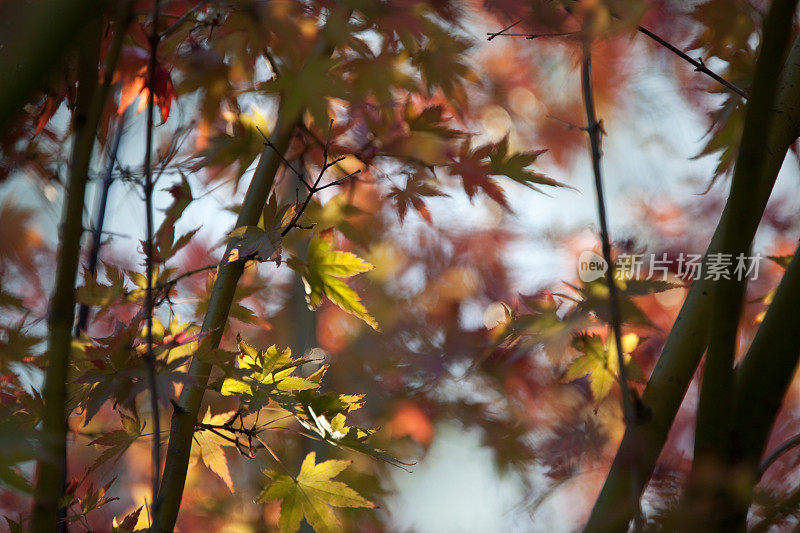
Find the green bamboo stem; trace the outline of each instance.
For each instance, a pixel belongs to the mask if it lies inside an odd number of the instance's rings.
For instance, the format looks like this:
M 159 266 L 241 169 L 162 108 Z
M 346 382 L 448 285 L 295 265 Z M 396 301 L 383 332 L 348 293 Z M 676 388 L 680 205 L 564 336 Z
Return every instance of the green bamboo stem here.
M 74 288 L 79 259 L 85 189 L 99 114 L 93 112 L 93 101 L 98 84 L 98 67 L 101 31 L 100 19 L 94 19 L 81 42 L 78 68 L 79 76 L 77 101 L 73 121 L 74 137 L 69 174 L 64 201 L 56 277 L 49 310 L 47 363 L 43 394 L 45 405 L 42 425 L 31 531 L 49 533 L 57 530 L 60 503 L 66 466 L 67 378 L 75 302 Z
M 226 262 L 233 240 L 227 246 L 212 289 L 207 312 L 201 330 L 207 334 L 191 363 L 189 373 L 197 382 L 185 385 L 174 408 L 164 470 L 155 506 L 156 511 L 150 532 L 171 532 L 175 526 L 185 484 L 194 430 L 212 367 L 211 363 L 203 360 L 203 354 L 218 348 L 226 324 L 238 281 L 244 270 L 244 263 L 240 261 Z M 269 140 L 271 146 L 265 147 L 248 188 L 236 222 L 236 227 L 256 225 L 272 188 L 276 175 L 293 134 L 301 122 L 303 113 L 302 108 L 290 115 L 282 108 L 278 114 L 278 120 Z M 328 57 L 333 51 L 332 45 L 321 40 L 312 52 L 310 58 Z
M 644 489 L 665 442 L 670 428 L 706 346 L 710 305 L 710 283 L 704 280 L 696 280 L 691 287 L 642 396 L 642 402 L 650 409 L 651 417 L 634 427 L 627 428 L 603 487 L 585 527 L 585 531 L 612 532 L 625 530 L 634 513 L 628 491 L 631 467 L 648 474 L 639 480 L 639 494 Z M 749 199 L 752 204 L 749 218 L 741 219 L 739 237 L 743 249 L 749 248 L 788 149 L 800 132 L 800 39 L 795 39 L 779 84 L 778 96 L 774 109 L 775 115 L 769 131 L 763 136 L 762 148 L 765 152 L 765 159 L 757 175 L 752 176 L 752 189 Z M 732 208 L 726 204 L 718 226 L 706 253 L 714 253 L 719 249 L 721 228 L 730 222 Z M 635 456 L 636 460 L 632 465 L 630 458 Z
M 754 177 L 760 175 L 761 167 L 766 158 L 762 141 L 771 124 L 777 87 L 773 80 L 779 79 L 791 38 L 792 23 L 798 0 L 775 0 L 771 5 L 763 25 L 763 40 L 754 72 L 750 98 L 746 107 L 744 127 L 732 178 L 728 204 L 731 217 L 727 224 L 721 227 L 719 251 L 735 259 L 737 255 L 747 253 L 751 247 L 739 237 L 746 221 L 754 218 L 754 206 L 750 197 L 754 185 Z M 695 460 L 708 453 L 724 459 L 730 455 L 731 433 L 732 429 L 733 369 L 737 344 L 738 329 L 746 283 L 744 275 L 741 280 L 732 277 L 716 281 L 712 287 L 712 307 L 708 350 L 706 355 L 696 423 Z
M 240 261 L 226 262 L 231 246 L 230 241 L 218 269 L 217 277 L 212 288 L 207 312 L 201 330 L 207 334 L 190 366 L 189 373 L 197 383 L 185 385 L 174 408 L 164 470 L 155 508 L 156 512 L 151 530 L 155 532 L 172 531 L 175 525 L 185 483 L 195 425 L 212 366 L 209 362 L 204 361 L 202 355 L 218 347 L 226 324 L 238 281 L 244 270 L 244 263 Z M 272 149 L 264 149 L 247 192 L 236 223 L 236 227 L 256 225 L 282 160 Z M 281 154 L 286 151 L 299 117 L 287 117 L 280 115 L 275 130 L 271 136 L 271 142 Z
M 786 271 L 759 329 L 744 358 L 736 369 L 736 403 L 737 439 L 742 457 L 752 464 L 757 466 L 766 446 L 766 442 L 785 393 L 794 376 L 800 353 L 800 337 L 796 333 L 800 328 L 800 315 L 797 311 L 797 303 L 800 299 L 800 252 L 799 248 Z
M 737 350 L 739 326 L 747 280 L 731 275 L 729 279 L 719 279 L 712 283 L 709 341 L 705 361 L 697 411 L 694 452 L 691 472 L 682 500 L 680 518 L 685 526 L 700 527 L 705 530 L 743 531 L 751 494 L 741 490 L 735 480 L 738 470 L 734 466 L 733 412 L 734 396 L 734 363 Z M 763 24 L 763 37 L 754 73 L 750 99 L 746 108 L 743 132 L 731 182 L 728 205 L 731 216 L 727 224 L 721 227 L 719 252 L 734 260 L 750 251 L 750 244 L 740 240 L 743 221 L 753 218 L 750 196 L 754 184 L 753 177 L 758 176 L 766 156 L 761 142 L 772 121 L 774 101 L 777 90 L 774 80 L 779 78 L 790 42 L 793 17 L 798 0 L 776 0 L 771 5 Z
M 800 299 L 800 249 L 798 249 L 784 275 L 761 325 L 745 357 L 736 370 L 736 388 L 734 414 L 736 426 L 734 434 L 738 464 L 740 503 L 737 516 L 742 530 L 754 487 L 760 477 L 760 460 L 764 452 L 770 432 L 782 404 L 782 400 L 794 377 L 800 356 L 800 338 L 796 333 L 800 328 L 800 315 L 797 311 L 797 303 Z
M 764 452 L 770 432 L 782 403 L 783 398 L 795 374 L 800 356 L 800 337 L 796 333 L 800 328 L 800 315 L 797 311 L 797 303 L 800 299 L 800 249 L 798 249 L 786 271 L 759 329 L 744 358 L 736 370 L 736 439 L 739 449 L 739 456 L 747 466 L 753 482 L 757 481 L 760 459 Z
M 73 122 L 73 143 L 69 176 L 65 194 L 56 277 L 48 318 L 48 365 L 46 370 L 44 388 L 45 411 L 43 415 L 41 457 L 37 465 L 38 475 L 35 493 L 33 518 L 31 532 L 51 532 L 57 529 L 60 499 L 63 493 L 66 470 L 66 422 L 68 415 L 66 411 L 67 379 L 75 305 L 74 289 L 79 260 L 81 238 L 83 229 L 82 218 L 86 185 L 96 133 L 122 47 L 125 32 L 133 14 L 133 0 L 127 0 L 120 5 L 116 21 L 115 35 L 107 52 L 103 82 L 98 85 L 98 64 L 102 26 L 100 19 L 94 19 L 81 43 L 79 59 L 79 75 L 78 96 Z

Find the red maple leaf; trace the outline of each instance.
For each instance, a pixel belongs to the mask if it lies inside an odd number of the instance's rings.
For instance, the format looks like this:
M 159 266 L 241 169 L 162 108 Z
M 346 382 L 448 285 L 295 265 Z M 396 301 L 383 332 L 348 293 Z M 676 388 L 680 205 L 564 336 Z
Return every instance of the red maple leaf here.
M 141 47 L 124 47 L 121 53 L 120 66 L 115 75 L 115 81 L 121 83 L 120 98 L 117 113 L 121 114 L 140 97 L 137 112 L 144 110 L 147 106 L 149 92 L 147 87 L 149 52 Z M 154 85 L 154 102 L 160 109 L 162 123 L 167 120 L 172 102 L 176 95 L 169 71 L 158 61 L 155 68 Z
M 498 183 L 491 176 L 493 170 L 488 160 L 490 144 L 471 151 L 467 142 L 463 142 L 459 157 L 449 165 L 451 173 L 461 176 L 465 193 L 471 199 L 481 190 L 504 208 L 509 208 L 505 193 Z

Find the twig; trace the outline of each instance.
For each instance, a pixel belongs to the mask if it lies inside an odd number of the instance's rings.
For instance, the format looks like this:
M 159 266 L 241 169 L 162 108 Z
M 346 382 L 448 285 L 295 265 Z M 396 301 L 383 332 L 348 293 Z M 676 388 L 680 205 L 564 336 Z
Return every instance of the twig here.
M 700 72 L 710 77 L 731 91 L 736 93 L 746 99 L 748 98 L 747 92 L 741 88 L 725 79 L 707 67 L 702 58 L 696 60 L 661 37 L 652 32 L 646 28 L 638 25 L 637 30 L 695 67 L 695 71 Z M 496 37 L 523 37 L 530 40 L 545 37 L 556 37 L 574 35 L 580 32 L 568 32 L 546 33 L 539 34 L 531 33 L 506 33 L 507 30 L 512 28 L 523 21 L 520 20 L 495 33 L 487 32 L 489 42 Z
M 487 33 L 489 36 L 487 40 L 490 41 L 496 37 L 500 35 L 505 34 L 506 31 L 514 27 L 522 22 L 521 18 L 520 20 L 517 21 L 504 28 L 498 32 L 494 33 Z
M 153 316 L 154 310 L 153 277 L 153 208 L 152 204 L 153 186 L 153 177 L 151 164 L 154 121 L 154 101 L 156 60 L 158 44 L 161 38 L 158 32 L 158 22 L 160 10 L 160 0 L 155 0 L 153 5 L 152 24 L 150 39 L 150 53 L 148 67 L 148 91 L 146 137 L 144 168 L 145 178 L 144 189 L 146 220 L 145 262 L 147 286 L 146 290 L 145 307 L 147 329 L 146 340 L 147 348 L 144 359 L 147 371 L 154 436 L 151 449 L 152 473 L 151 477 L 153 506 L 158 504 L 157 496 L 160 479 L 160 417 L 155 362 L 153 354 Z M 154 514 L 158 511 L 154 508 Z
M 347 180 L 360 173 L 360 169 L 356 171 L 349 173 L 343 177 L 325 185 L 319 185 L 326 171 L 336 165 L 346 158 L 342 156 L 331 161 L 328 160 L 329 156 L 330 137 L 333 126 L 333 120 L 330 120 L 328 136 L 323 146 L 323 159 L 320 171 L 313 185 L 308 183 L 305 179 L 302 173 L 295 169 L 277 148 L 272 144 L 264 133 L 257 127 L 259 132 L 265 140 L 264 144 L 272 149 L 280 157 L 283 162 L 301 181 L 306 187 L 308 192 L 302 204 L 285 228 L 281 232 L 281 237 L 286 236 L 292 228 L 308 229 L 298 224 L 300 218 L 306 209 L 315 193 L 336 185 L 340 185 Z
M 577 130 L 587 132 L 590 130 L 587 126 L 580 126 L 567 121 L 553 115 L 547 115 L 547 119 L 548 118 L 555 120 L 561 123 L 569 130 Z M 604 130 L 602 130 L 602 121 L 600 121 L 601 133 L 605 134 Z
M 695 60 L 685 53 L 673 45 L 644 27 L 638 26 L 637 28 L 639 32 L 645 35 L 695 67 L 695 71 L 705 74 L 732 91 L 747 99 L 748 95 L 747 92 L 730 82 L 726 80 L 708 68 L 702 59 Z
M 162 32 L 158 36 L 159 40 L 163 39 L 171 34 L 175 31 L 199 8 L 206 3 L 206 0 L 202 0 L 189 9 Z
M 284 155 L 278 151 L 274 145 L 264 133 L 260 128 L 261 127 L 256 126 L 257 131 L 259 132 L 264 140 L 264 144 L 272 149 L 280 158 L 286 166 L 288 168 L 292 171 L 305 186 L 310 193 L 311 187 L 305 179 L 303 173 L 294 168 Z
M 600 234 L 603 257 L 607 264 L 606 279 L 609 292 L 609 301 L 611 325 L 617 353 L 623 414 L 627 426 L 635 428 L 638 422 L 631 390 L 628 384 L 627 370 L 622 345 L 622 321 L 618 291 L 615 279 L 611 251 L 602 178 L 601 162 L 601 125 L 596 116 L 591 75 L 591 54 L 589 38 L 582 43 L 583 51 L 581 72 L 582 90 L 587 122 L 587 132 L 589 137 L 600 228 Z M 634 531 L 641 531 L 638 490 L 638 473 L 635 467 L 635 458 L 631 458 L 631 498 L 636 510 L 634 518 Z
M 263 55 L 269 64 L 275 78 L 280 77 L 280 71 L 274 58 L 266 46 L 263 51 Z
M 125 124 L 127 111 L 118 118 L 115 135 L 109 155 L 109 163 L 103 181 L 101 195 L 98 201 L 96 220 L 89 252 L 89 256 L 87 268 L 90 274 L 96 274 L 107 204 L 110 187 L 113 181 L 113 171 Z M 87 327 L 90 309 L 88 305 L 81 303 L 78 313 L 78 318 L 73 334 L 77 338 Z
M 303 204 L 298 210 L 281 233 L 281 237 L 285 237 L 297 224 L 315 193 L 320 191 L 326 187 L 319 187 L 319 184 L 328 169 L 335 165 L 344 159 L 344 156 L 328 163 L 328 150 L 331 140 L 331 132 L 333 129 L 333 120 L 331 120 L 328 130 L 328 137 L 325 142 L 325 146 L 322 150 L 322 166 L 319 171 L 317 179 L 309 191 Z M 347 175 L 339 181 L 351 178 L 362 171 L 360 169 Z
M 613 259 L 611 255 L 611 248 L 602 178 L 601 163 L 601 126 L 596 117 L 591 78 L 591 62 L 589 46 L 587 42 L 584 46 L 582 65 L 582 89 L 588 125 L 586 129 L 589 136 L 596 193 L 602 251 L 604 259 L 609 266 L 606 275 L 609 292 L 609 297 L 612 332 L 614 333 L 619 366 L 619 378 L 622 389 L 622 397 L 623 411 L 627 423 L 631 424 L 635 423 L 635 416 L 633 403 L 628 386 L 627 371 L 622 350 L 620 305 L 618 291 L 614 278 Z
M 156 284 L 154 288 L 159 289 L 169 289 L 176 285 L 180 281 L 196 274 L 216 269 L 219 265 L 215 263 L 193 269 L 185 272 L 165 282 L 160 283 Z
M 530 40 L 547 37 L 561 37 L 566 36 L 575 35 L 579 32 L 572 31 L 567 32 L 543 33 L 486 33 L 490 37 L 486 40 L 491 40 L 495 37 L 523 37 Z

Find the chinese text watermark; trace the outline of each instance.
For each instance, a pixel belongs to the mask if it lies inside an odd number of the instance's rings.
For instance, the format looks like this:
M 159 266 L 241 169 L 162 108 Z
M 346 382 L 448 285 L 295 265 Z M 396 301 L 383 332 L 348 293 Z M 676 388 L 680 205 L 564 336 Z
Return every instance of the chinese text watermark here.
M 620 280 L 641 279 L 667 281 L 670 277 L 686 281 L 703 280 L 717 281 L 722 280 L 734 280 L 741 281 L 747 279 L 754 280 L 758 278 L 760 262 L 764 259 L 761 254 L 750 256 L 743 254 L 712 253 L 705 256 L 701 254 L 687 254 L 681 253 L 676 257 L 670 258 L 667 253 L 657 254 L 621 254 L 615 259 L 613 271 L 615 279 Z M 592 251 L 585 251 L 580 254 L 578 261 L 578 273 L 582 282 L 587 283 L 605 276 L 609 266 L 602 256 Z

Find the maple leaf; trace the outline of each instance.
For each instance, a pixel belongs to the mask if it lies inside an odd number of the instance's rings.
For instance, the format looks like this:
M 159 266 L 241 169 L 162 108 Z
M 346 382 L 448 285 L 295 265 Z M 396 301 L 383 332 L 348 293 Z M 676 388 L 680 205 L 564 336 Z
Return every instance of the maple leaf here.
M 200 457 L 204 465 L 221 478 L 231 492 L 234 492 L 233 484 L 224 447 L 235 447 L 235 443 L 223 437 L 227 432 L 231 438 L 236 437 L 232 431 L 228 432 L 223 429 L 207 430 L 201 427 L 194 433 L 194 439 L 198 446 Z M 201 423 L 213 426 L 223 426 L 237 413 L 233 411 L 212 415 L 210 405 Z
M 341 98 L 347 96 L 347 90 L 341 78 L 333 73 L 337 62 L 333 59 L 317 59 L 306 62 L 300 70 L 285 70 L 281 72 L 281 76 L 263 84 L 261 88 L 268 93 L 280 93 L 283 108 L 288 116 L 293 116 L 306 109 L 319 127 L 327 126 L 329 119 L 329 98 Z
M 448 125 L 448 120 L 445 116 L 445 109 L 443 105 L 434 105 L 423 108 L 420 112 L 415 114 L 411 105 L 407 102 L 404 109 L 404 117 L 410 130 L 414 131 L 434 133 L 441 137 L 450 138 L 455 138 L 464 136 L 464 132 L 452 129 Z
M 113 81 L 122 83 L 117 113 L 121 114 L 141 96 L 137 112 L 143 111 L 147 106 L 149 91 L 147 87 L 149 53 L 145 49 L 137 47 L 127 46 L 122 49 L 118 67 Z M 157 61 L 155 71 L 153 88 L 154 96 L 154 104 L 160 108 L 162 123 L 167 122 L 172 102 L 176 95 L 169 71 Z
M 228 257 L 228 262 L 232 262 L 250 256 L 254 254 L 261 261 L 274 261 L 280 265 L 282 247 L 281 243 L 282 239 L 280 231 L 276 227 L 266 231 L 256 226 L 244 226 L 235 229 L 228 236 L 233 239 L 238 239 L 234 247 L 232 247 Z
M 281 533 L 294 533 L 299 529 L 303 518 L 318 532 L 324 533 L 341 531 L 341 526 L 331 507 L 366 508 L 376 508 L 375 504 L 366 499 L 344 483 L 332 480 L 352 463 L 351 461 L 339 460 L 329 460 L 316 464 L 315 459 L 315 452 L 311 452 L 304 458 L 299 475 L 295 478 L 269 471 L 263 473 L 274 481 L 259 495 L 258 502 L 282 500 L 279 526 Z
M 305 287 L 307 303 L 312 310 L 316 308 L 323 302 L 323 295 L 343 310 L 363 320 L 375 330 L 379 329 L 378 323 L 367 311 L 357 293 L 341 279 L 346 278 L 374 269 L 373 265 L 348 252 L 332 250 L 332 244 L 324 239 L 316 236 L 309 242 L 307 262 L 303 263 L 294 257 L 287 262 L 291 268 L 301 273 Z
M 139 507 L 128 515 L 120 522 L 117 521 L 116 516 L 112 521 L 112 533 L 129 533 L 133 532 L 138 522 L 139 516 L 143 507 Z
M 590 386 L 597 405 L 607 396 L 616 380 L 619 369 L 619 361 L 613 336 L 610 336 L 605 345 L 599 336 L 582 334 L 576 337 L 572 346 L 583 354 L 574 360 L 569 367 L 564 377 L 565 382 L 573 381 L 585 376 L 589 377 Z M 625 358 L 625 365 L 630 374 L 629 378 L 639 382 L 643 380 L 641 371 L 637 364 L 631 359 L 630 354 L 638 345 L 640 340 L 636 334 L 629 334 L 622 337 L 622 346 Z
M 469 141 L 465 141 L 462 145 L 459 157 L 448 166 L 451 172 L 460 176 L 462 180 L 465 193 L 471 200 L 481 190 L 507 210 L 509 206 L 504 191 L 495 180 L 490 177 L 494 172 L 493 168 L 486 160 L 489 155 L 491 146 L 484 146 L 474 150 L 469 149 Z
M 630 323 L 648 326 L 653 325 L 649 318 L 635 302 L 633 298 L 649 294 L 667 291 L 681 286 L 680 285 L 660 280 L 630 279 L 628 280 L 616 280 L 615 282 L 618 287 L 619 303 L 622 321 Z M 609 291 L 604 277 L 578 287 L 565 283 L 580 295 L 580 301 L 575 309 L 575 313 L 594 314 L 605 322 L 610 323 Z
M 89 469 L 90 472 L 94 470 L 109 460 L 116 462 L 140 436 L 143 428 L 138 419 L 129 417 L 122 413 L 120 413 L 123 429 L 116 430 L 102 435 L 88 444 L 92 445 L 105 446 L 106 448 L 97 458 Z
M 540 174 L 527 169 L 533 163 L 547 150 L 541 150 L 508 154 L 508 134 L 503 139 L 492 148 L 489 154 L 492 170 L 495 175 L 503 175 L 537 192 L 542 192 L 534 184 L 563 187 L 564 184 Z
M 94 490 L 93 483 L 89 485 L 83 498 L 78 498 L 77 500 L 80 505 L 81 513 L 84 516 L 92 511 L 119 499 L 118 497 L 105 497 L 112 484 L 116 481 L 117 477 L 115 477 L 105 485 Z
M 47 95 L 39 110 L 35 133 L 37 135 L 42 131 L 59 108 L 64 98 L 63 96 L 57 95 Z
M 35 272 L 34 251 L 41 243 L 41 236 L 31 228 L 35 219 L 35 211 L 21 206 L 11 198 L 7 196 L 0 205 L 0 266 L 4 267 L 9 264 L 17 264 L 27 271 Z
M 307 360 L 301 358 L 293 359 L 289 348 L 279 351 L 274 344 L 265 351 L 259 351 L 237 336 L 238 346 L 241 353 L 237 359 L 238 371 L 223 380 L 220 391 L 224 395 L 240 395 L 243 403 L 249 406 L 253 409 L 266 404 L 273 395 L 281 392 L 285 393 L 318 388 L 320 382 L 298 376 L 292 375 L 296 369 Z
M 393 186 L 387 197 L 394 199 L 401 222 L 403 221 L 409 207 L 413 207 L 428 224 L 432 224 L 432 219 L 429 211 L 422 197 L 440 197 L 449 196 L 432 185 L 417 176 L 408 179 L 404 190 Z
M 469 41 L 454 35 L 443 28 L 428 21 L 425 43 L 421 46 L 412 46 L 412 62 L 419 70 L 423 77 L 427 89 L 430 93 L 439 87 L 451 101 L 463 103 L 467 100 L 462 81 L 467 80 L 475 83 L 479 82 L 477 76 L 467 63 L 465 54 L 472 45 Z

